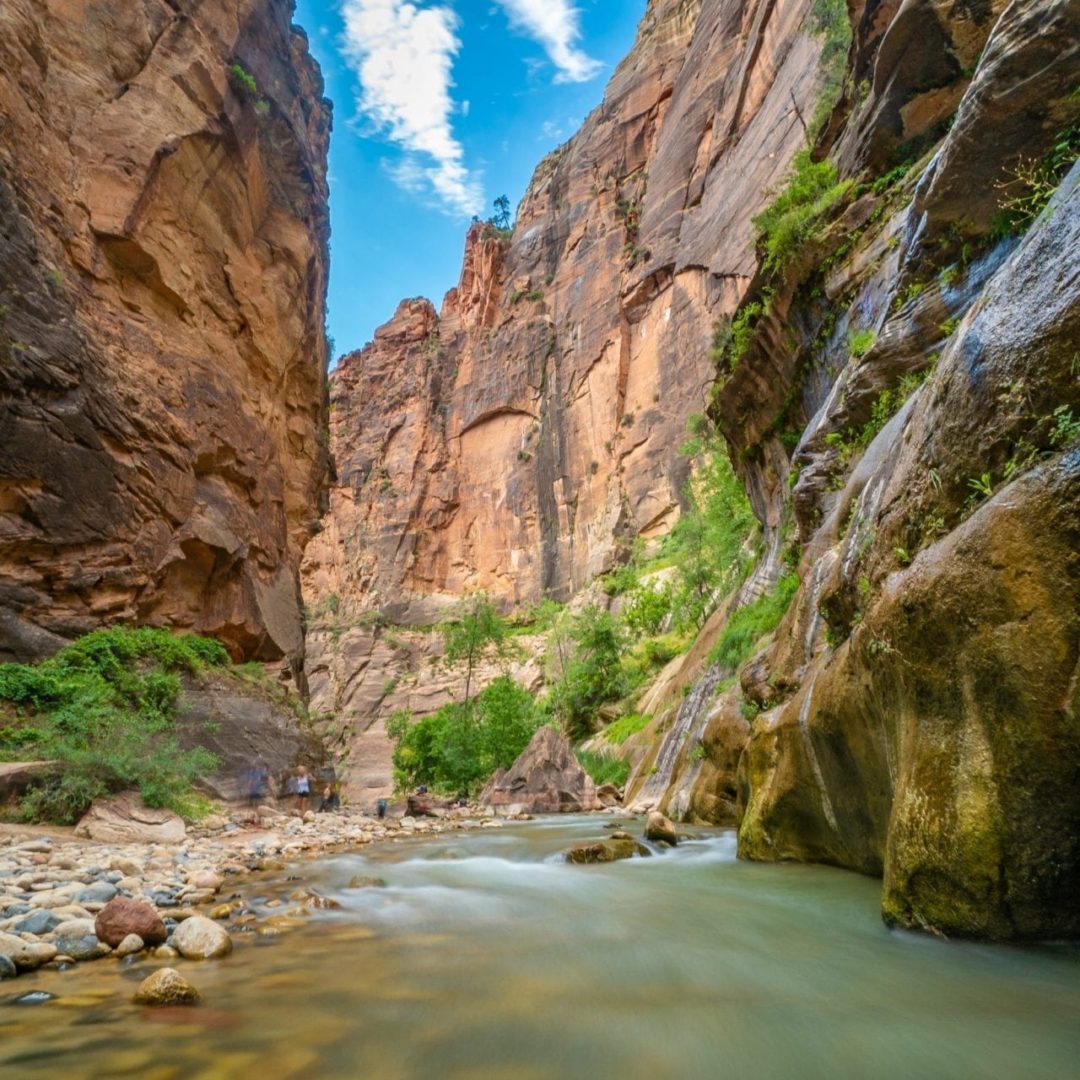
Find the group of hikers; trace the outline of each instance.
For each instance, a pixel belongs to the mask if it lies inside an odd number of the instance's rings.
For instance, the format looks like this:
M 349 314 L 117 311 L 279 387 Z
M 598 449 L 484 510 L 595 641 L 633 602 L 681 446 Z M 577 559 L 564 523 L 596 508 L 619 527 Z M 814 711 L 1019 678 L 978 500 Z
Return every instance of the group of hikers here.
M 341 807 L 339 784 L 331 771 L 317 778 L 312 776 L 306 766 L 301 765 L 294 769 L 286 769 L 277 777 L 276 790 L 272 792 L 273 777 L 265 760 L 260 756 L 244 771 L 243 784 L 248 803 L 253 807 L 258 805 L 273 794 L 277 798 L 291 799 L 296 810 L 303 814 L 309 811 L 313 792 L 318 789 L 321 793 L 316 810 L 320 812 L 336 811 Z

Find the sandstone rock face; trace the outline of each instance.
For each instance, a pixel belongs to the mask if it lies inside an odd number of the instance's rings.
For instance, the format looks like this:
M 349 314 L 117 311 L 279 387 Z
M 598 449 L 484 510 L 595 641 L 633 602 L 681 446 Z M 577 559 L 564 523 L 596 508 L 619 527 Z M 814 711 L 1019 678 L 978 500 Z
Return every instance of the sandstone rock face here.
M 303 649 L 297 573 L 325 468 L 320 430 L 327 348 L 323 329 L 328 226 L 325 166 L 330 114 L 303 34 L 291 28 L 289 0 L 214 0 L 199 5 L 146 0 L 115 4 L 10 0 L 0 11 L 0 548 L 0 659 L 29 659 L 51 651 L 64 639 L 115 621 L 167 624 L 220 636 L 237 658 L 290 659 L 297 665 Z M 255 79 L 254 93 L 230 70 L 235 66 Z
M 337 477 L 320 533 L 307 548 L 303 572 L 305 597 L 334 630 L 309 637 L 307 669 L 317 711 L 348 716 L 340 741 L 374 793 L 388 785 L 390 770 L 380 689 L 395 671 L 369 620 L 377 613 L 394 624 L 434 622 L 464 594 L 483 589 L 506 605 L 569 597 L 623 554 L 636 536 L 659 536 L 677 520 L 688 465 L 678 454 L 689 414 L 702 409 L 712 370 L 708 349 L 715 318 L 732 311 L 755 270 L 751 221 L 803 140 L 803 122 L 821 86 L 820 41 L 808 28 L 809 0 L 652 0 L 635 44 L 579 133 L 540 164 L 521 205 L 513 237 L 506 243 L 479 225 L 468 234 L 460 282 L 437 309 L 425 299 L 406 300 L 368 347 L 343 359 L 330 382 L 330 439 Z
M 145 945 L 162 945 L 168 936 L 164 923 L 154 907 L 146 903 L 120 896 L 112 900 L 97 914 L 94 924 L 94 930 L 99 940 L 116 949 L 129 935 L 137 935 Z
M 104 842 L 180 844 L 186 837 L 186 828 L 182 819 L 171 811 L 146 807 L 137 793 L 127 792 L 113 798 L 96 801 L 75 827 L 75 835 Z
M 595 784 L 578 762 L 566 738 L 553 728 L 545 726 L 540 728 L 509 771 L 496 775 L 480 797 L 480 802 L 506 812 L 545 813 L 574 812 L 598 809 L 602 806 L 597 798 Z
M 979 27 L 981 58 L 964 82 L 954 122 L 921 173 L 858 195 L 779 282 L 745 359 L 720 382 L 713 406 L 766 530 L 765 568 L 775 580 L 786 527 L 801 541 L 800 589 L 779 629 L 740 673 L 736 694 L 752 718 L 734 783 L 742 857 L 823 861 L 884 877 L 883 912 L 889 922 L 955 935 L 997 938 L 1076 937 L 1080 866 L 1076 691 L 1080 637 L 1080 390 L 1076 354 L 1080 331 L 1080 285 L 1074 253 L 1080 240 L 1080 167 L 1071 169 L 1048 207 L 1011 238 L 1000 239 L 990 226 L 1016 182 L 1017 161 L 1044 153 L 1080 115 L 1075 48 L 1080 21 L 1075 5 L 1018 3 L 986 22 L 927 3 L 873 9 L 906 35 L 905 21 L 932 8 L 953 41 Z M 863 112 L 841 110 L 833 120 L 834 153 L 868 161 L 891 140 L 867 141 Z M 702 738 L 711 759 L 734 730 L 725 722 Z M 689 805 L 703 807 L 714 778 L 701 772 Z M 869 329 L 871 347 L 852 356 L 851 334 Z M 892 57 L 901 66 L 934 61 L 932 51 Z

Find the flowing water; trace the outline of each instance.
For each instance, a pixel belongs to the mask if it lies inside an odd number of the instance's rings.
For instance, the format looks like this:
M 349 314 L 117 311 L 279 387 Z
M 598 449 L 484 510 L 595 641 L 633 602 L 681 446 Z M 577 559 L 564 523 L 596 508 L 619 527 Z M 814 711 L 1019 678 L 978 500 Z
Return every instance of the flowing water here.
M 754 865 L 735 861 L 733 835 L 710 833 L 673 851 L 606 866 L 568 866 L 556 854 L 574 842 L 604 836 L 605 818 L 558 819 L 393 844 L 293 867 L 291 873 L 343 904 L 342 910 L 313 913 L 302 928 L 280 938 L 244 944 L 226 961 L 176 965 L 203 992 L 204 1004 L 194 1009 L 142 1010 L 129 1003 L 130 993 L 156 963 L 102 961 L 67 973 L 41 973 L 1 985 L 0 1076 L 16 1078 L 258 1078 L 494 1080 L 729 1078 L 733 1080 L 893 1080 L 1056 1080 L 1080 1076 L 1080 950 L 1070 946 L 1019 948 L 959 944 L 888 931 L 878 919 L 878 883 L 843 871 L 792 865 Z M 257 905 L 298 887 L 283 876 L 258 883 Z M 355 874 L 382 876 L 387 888 L 346 889 Z M 58 995 L 37 1007 L 13 1001 L 31 990 Z

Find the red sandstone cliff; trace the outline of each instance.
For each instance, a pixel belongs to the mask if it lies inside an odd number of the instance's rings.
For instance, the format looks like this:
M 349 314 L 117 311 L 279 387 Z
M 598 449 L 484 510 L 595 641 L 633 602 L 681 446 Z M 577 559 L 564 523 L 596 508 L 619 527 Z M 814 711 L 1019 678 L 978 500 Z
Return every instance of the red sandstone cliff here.
M 460 285 L 448 294 L 439 313 L 425 300 L 406 300 L 372 345 L 343 359 L 331 385 L 331 443 L 338 476 L 322 535 L 310 546 L 304 575 L 312 601 L 335 595 L 345 606 L 378 609 L 397 622 L 429 621 L 454 597 L 481 589 L 512 604 L 567 597 L 609 566 L 636 536 L 662 533 L 677 517 L 686 464 L 677 454 L 689 413 L 702 410 L 712 371 L 708 351 L 712 322 L 734 308 L 755 268 L 750 221 L 804 139 L 803 121 L 820 87 L 819 42 L 805 26 L 809 0 L 653 0 L 639 29 L 637 43 L 579 133 L 541 163 L 521 204 L 512 240 L 504 244 L 475 226 L 468 235 Z
M 300 657 L 303 644 L 296 575 L 325 472 L 321 429 L 326 351 L 323 327 L 328 228 L 325 166 L 330 120 L 320 74 L 291 18 L 291 0 L 141 0 L 105 5 L 75 0 L 5 0 L 0 15 L 0 658 L 39 656 L 65 638 L 117 620 L 162 623 L 216 634 L 241 658 Z

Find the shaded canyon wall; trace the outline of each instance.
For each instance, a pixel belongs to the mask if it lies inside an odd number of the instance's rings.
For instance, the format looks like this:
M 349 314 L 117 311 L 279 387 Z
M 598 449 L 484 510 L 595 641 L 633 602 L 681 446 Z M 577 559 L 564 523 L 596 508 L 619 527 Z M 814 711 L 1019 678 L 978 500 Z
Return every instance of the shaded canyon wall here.
M 0 8 L 0 659 L 27 659 L 53 651 L 62 640 L 115 621 L 163 624 L 210 633 L 225 641 L 236 659 L 289 660 L 298 671 L 304 645 L 297 570 L 317 509 L 326 460 L 322 433 L 326 359 L 324 320 L 328 227 L 325 169 L 331 119 L 322 80 L 287 0 L 141 0 L 107 5 L 76 0 L 7 0 Z

